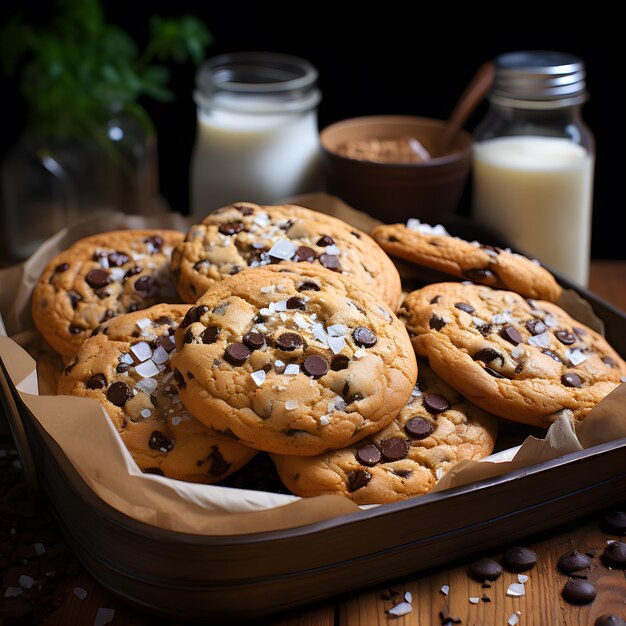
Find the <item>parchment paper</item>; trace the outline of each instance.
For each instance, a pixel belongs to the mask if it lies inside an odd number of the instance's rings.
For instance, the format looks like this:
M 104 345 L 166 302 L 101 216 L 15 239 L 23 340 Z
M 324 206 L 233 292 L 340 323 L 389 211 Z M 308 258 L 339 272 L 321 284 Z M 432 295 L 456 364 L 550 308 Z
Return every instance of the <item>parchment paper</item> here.
M 152 218 L 114 214 L 82 222 L 60 232 L 41 246 L 30 259 L 19 265 L 0 271 L 0 308 L 9 337 L 0 337 L 0 356 L 20 397 L 35 418 L 58 445 L 90 488 L 106 503 L 132 518 L 163 528 L 199 534 L 234 535 L 290 528 L 359 511 L 360 507 L 340 495 L 308 498 L 212 485 L 199 485 L 142 473 L 135 464 L 100 404 L 91 399 L 53 395 L 63 363 L 44 343 L 34 329 L 30 313 L 30 294 L 41 272 L 50 258 L 79 238 L 98 232 L 123 228 L 167 227 L 186 231 L 190 219 L 177 214 L 160 215 Z M 567 414 L 558 419 L 542 438 L 528 436 L 521 446 L 502 451 L 479 462 L 464 461 L 458 464 L 439 481 L 434 490 L 439 491 L 533 465 L 593 446 L 626 437 L 626 388 L 620 386 L 597 406 L 576 429 Z M 367 232 L 378 222 L 324 193 L 289 199 L 296 203 L 333 214 Z M 589 305 L 573 292 L 566 293 L 561 303 L 580 321 L 601 330 L 602 324 L 593 314 Z

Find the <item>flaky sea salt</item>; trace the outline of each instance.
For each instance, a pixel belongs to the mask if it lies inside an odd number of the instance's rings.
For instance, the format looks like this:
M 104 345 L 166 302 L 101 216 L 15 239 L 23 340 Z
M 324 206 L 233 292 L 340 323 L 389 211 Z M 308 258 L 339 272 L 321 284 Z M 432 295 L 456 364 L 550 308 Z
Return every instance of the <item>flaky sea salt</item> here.
M 283 373 L 287 375 L 296 375 L 300 373 L 300 368 L 298 364 L 288 364 L 285 368 L 285 369 Z
M 566 355 L 571 364 L 575 366 L 585 361 L 587 357 L 580 349 L 574 348 L 576 349 L 569 349 L 566 351 Z
M 289 240 L 284 239 L 280 239 L 271 248 L 268 253 L 272 257 L 284 260 L 288 260 L 293 257 L 298 248 L 297 244 Z
M 260 288 L 260 292 L 263 293 L 272 293 L 276 290 L 276 286 L 274 285 L 268 285 L 270 286 L 265 286 Z
M 511 356 L 516 359 L 524 355 L 525 354 L 525 350 L 524 349 L 521 345 L 516 345 L 511 351 Z
M 178 416 L 174 416 L 173 418 L 172 416 L 171 422 L 173 426 L 176 426 L 181 423 L 182 419 L 182 417 Z
M 480 600 L 480 598 L 478 597 L 469 597 L 469 602 L 473 604 L 478 604 Z
M 550 346 L 551 342 L 551 335 L 547 331 L 540 334 L 530 337 L 527 341 L 528 344 L 538 347 L 546 348 Z
M 17 596 L 23 593 L 24 590 L 20 587 L 18 587 L 8 586 L 5 591 L 4 596 L 6 598 L 16 597 Z
M 20 574 L 18 581 L 20 586 L 24 589 L 31 589 L 35 582 L 33 578 L 27 575 L 22 574 L 21 576 Z
M 529 579 L 530 578 L 526 575 L 522 574 L 518 574 L 518 582 L 522 584 L 527 582 Z
M 149 344 L 145 341 L 141 341 L 131 346 L 130 350 L 135 356 L 139 362 L 144 362 L 152 356 L 152 350 Z
M 157 364 L 161 364 L 166 363 L 169 359 L 169 355 L 167 351 L 161 346 L 157 346 L 152 355 L 152 360 Z
M 142 330 L 150 326 L 152 322 L 151 321 L 150 319 L 146 318 L 142 318 L 136 321 L 136 325 Z
M 86 590 L 82 588 L 78 587 L 73 588 L 73 594 L 82 601 L 88 595 Z
M 93 626 L 104 626 L 110 623 L 114 619 L 115 610 L 108 608 L 99 608 L 96 615 Z
M 153 377 L 160 373 L 160 371 L 156 365 L 152 360 L 147 360 L 135 366 L 135 370 L 138 374 L 144 378 Z
M 387 610 L 387 614 L 393 615 L 399 617 L 407 614 L 412 611 L 412 606 L 407 602 L 402 602 L 398 604 Z
M 287 400 L 285 403 L 285 409 L 288 410 L 292 410 L 298 407 L 299 404 L 297 400 Z
M 328 415 L 322 415 L 319 420 L 321 425 L 327 425 L 330 423 L 330 419 Z
M 354 358 L 359 359 L 360 359 L 366 356 L 367 355 L 367 351 L 366 350 L 362 348 L 358 348 L 354 353 Z
M 258 370 L 256 371 L 251 373 L 250 375 L 253 380 L 257 386 L 261 386 L 265 380 L 266 378 L 266 372 L 263 370 Z
M 341 252 L 340 248 L 336 245 L 332 244 L 334 245 L 327 246 L 325 249 L 325 253 L 330 255 L 334 255 L 336 256 L 340 254 Z
M 447 596 L 449 593 L 449 589 L 450 591 L 449 585 L 443 585 L 440 590 L 443 594 Z
M 507 622 L 509 626 L 514 626 L 518 624 L 519 622 L 519 617 L 514 613 L 509 617 L 508 622 Z
M 35 553 L 37 556 L 41 556 L 46 553 L 46 549 L 43 543 L 35 543 L 34 546 Z
M 507 590 L 506 595 L 510 597 L 519 597 L 525 595 L 525 589 L 524 584 L 520 583 L 513 583 L 509 585 Z
M 146 408 L 145 408 L 140 411 L 140 415 L 144 418 L 148 418 L 152 415 L 152 411 L 150 409 Z

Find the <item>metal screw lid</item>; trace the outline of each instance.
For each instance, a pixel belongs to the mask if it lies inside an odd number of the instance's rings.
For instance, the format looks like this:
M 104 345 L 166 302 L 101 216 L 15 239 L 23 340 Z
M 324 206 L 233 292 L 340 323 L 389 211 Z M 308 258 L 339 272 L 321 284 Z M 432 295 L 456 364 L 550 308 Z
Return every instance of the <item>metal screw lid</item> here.
M 501 104 L 531 108 L 555 108 L 580 104 L 587 100 L 587 95 L 585 78 L 586 74 L 584 62 L 576 56 L 566 53 L 551 51 L 518 51 L 499 55 L 495 60 L 495 77 L 489 96 L 491 101 Z

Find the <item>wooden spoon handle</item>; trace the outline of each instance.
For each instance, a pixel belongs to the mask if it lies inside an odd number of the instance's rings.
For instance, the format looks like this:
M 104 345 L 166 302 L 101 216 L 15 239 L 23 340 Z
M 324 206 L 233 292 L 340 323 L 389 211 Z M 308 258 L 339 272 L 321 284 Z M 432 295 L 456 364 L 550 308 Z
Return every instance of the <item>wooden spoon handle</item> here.
M 485 96 L 492 85 L 495 73 L 495 65 L 491 60 L 481 65 L 459 99 L 438 142 L 438 154 L 445 154 L 455 136 L 468 118 Z

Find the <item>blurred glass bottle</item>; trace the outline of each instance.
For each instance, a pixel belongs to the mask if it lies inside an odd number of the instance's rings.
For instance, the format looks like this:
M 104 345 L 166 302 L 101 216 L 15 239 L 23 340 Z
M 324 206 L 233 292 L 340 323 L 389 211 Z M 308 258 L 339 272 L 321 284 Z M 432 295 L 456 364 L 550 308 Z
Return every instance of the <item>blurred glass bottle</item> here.
M 595 142 L 592 134 L 582 119 L 581 108 L 587 99 L 585 66 L 582 60 L 572 55 L 553 51 L 521 51 L 502 54 L 495 59 L 495 78 L 488 97 L 489 107 L 486 116 L 477 126 L 474 133 L 473 176 L 473 215 L 476 220 L 492 228 L 519 251 L 535 258 L 565 278 L 582 286 L 587 286 L 590 250 Z

